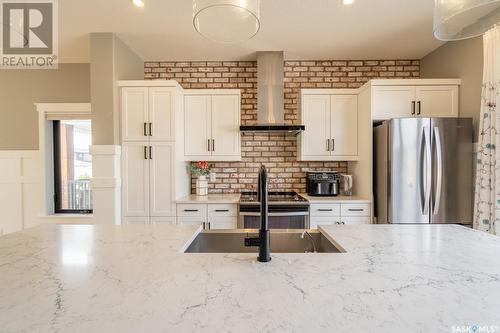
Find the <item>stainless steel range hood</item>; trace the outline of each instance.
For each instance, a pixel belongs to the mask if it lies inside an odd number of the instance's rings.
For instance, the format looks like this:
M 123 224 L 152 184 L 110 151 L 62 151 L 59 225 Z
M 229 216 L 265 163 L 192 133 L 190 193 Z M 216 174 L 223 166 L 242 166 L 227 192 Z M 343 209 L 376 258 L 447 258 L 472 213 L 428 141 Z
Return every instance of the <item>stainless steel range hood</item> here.
M 285 124 L 284 117 L 284 72 L 283 63 L 284 59 L 282 51 L 274 51 L 270 52 L 257 52 L 257 83 L 258 87 L 257 96 L 257 124 L 240 126 L 241 132 L 266 132 L 292 134 L 296 135 L 306 128 L 302 125 L 291 125 Z

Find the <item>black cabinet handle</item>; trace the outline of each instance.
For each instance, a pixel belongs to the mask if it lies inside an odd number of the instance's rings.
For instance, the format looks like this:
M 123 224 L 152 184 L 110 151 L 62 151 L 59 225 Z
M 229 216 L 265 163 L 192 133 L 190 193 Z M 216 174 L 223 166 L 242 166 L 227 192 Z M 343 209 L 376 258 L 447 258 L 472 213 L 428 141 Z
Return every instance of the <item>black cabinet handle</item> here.
M 144 146 L 144 159 L 148 159 L 147 154 L 147 146 Z
M 210 151 L 211 151 L 210 148 L 210 139 L 208 139 L 207 142 L 207 150 Z
M 330 151 L 330 139 L 327 139 L 327 151 Z
M 336 140 L 332 139 L 332 151 L 335 151 L 335 141 Z
M 216 209 L 215 212 L 229 212 L 229 210 L 227 209 Z
M 212 139 L 212 151 L 215 151 L 215 141 L 216 140 Z
M 198 212 L 198 209 L 184 209 L 184 212 Z
M 149 146 L 149 159 L 153 160 L 151 159 L 153 159 L 152 150 L 152 146 Z
M 418 108 L 417 115 L 420 115 L 421 113 L 421 101 L 419 101 L 417 102 Z
M 318 209 L 318 211 L 326 212 L 333 211 L 333 209 Z
M 361 212 L 365 210 L 363 209 L 357 209 L 352 208 L 348 209 L 348 211 L 355 212 Z
M 149 136 L 153 136 L 152 129 L 152 124 L 150 121 L 149 126 Z
M 415 101 L 412 101 L 411 104 L 412 104 L 411 107 L 411 115 L 415 115 Z
M 147 136 L 147 124 L 145 121 L 143 124 L 143 135 L 146 136 Z

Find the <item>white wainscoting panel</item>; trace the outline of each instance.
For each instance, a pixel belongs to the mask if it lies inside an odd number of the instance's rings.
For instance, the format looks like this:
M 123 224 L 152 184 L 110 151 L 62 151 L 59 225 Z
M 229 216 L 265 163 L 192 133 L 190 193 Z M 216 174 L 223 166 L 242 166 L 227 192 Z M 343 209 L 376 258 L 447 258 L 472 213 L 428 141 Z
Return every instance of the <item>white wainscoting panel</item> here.
M 18 231 L 38 225 L 40 221 L 39 217 L 41 196 L 40 189 L 40 160 L 38 151 L 25 150 L 27 151 L 0 151 L 0 235 Z

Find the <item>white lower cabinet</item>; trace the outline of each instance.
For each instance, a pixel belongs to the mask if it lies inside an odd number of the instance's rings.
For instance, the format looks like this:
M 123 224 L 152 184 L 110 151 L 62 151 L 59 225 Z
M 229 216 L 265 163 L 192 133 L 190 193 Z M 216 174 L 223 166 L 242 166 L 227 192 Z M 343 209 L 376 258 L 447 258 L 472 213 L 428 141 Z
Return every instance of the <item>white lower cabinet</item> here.
M 150 224 L 148 223 L 155 224 L 176 224 L 176 217 L 124 217 L 123 220 L 123 224 Z
M 370 216 L 370 204 L 368 203 L 342 203 L 341 206 L 341 216 L 346 217 L 361 217 Z
M 177 217 L 177 224 L 180 225 L 199 225 L 205 223 L 206 219 L 206 217 Z
M 371 219 L 371 211 L 370 209 L 371 205 L 369 201 L 361 202 L 352 203 L 348 202 L 326 203 L 311 204 L 310 209 L 310 229 L 316 229 L 318 225 L 334 225 L 357 224 L 369 224 Z
M 147 217 L 123 217 L 123 224 L 148 224 L 149 222 L 149 218 Z
M 151 218 L 150 222 L 153 224 L 176 224 L 176 218 L 174 217 L 151 217 Z
M 238 209 L 237 204 L 177 204 L 177 224 L 182 225 L 198 225 L 202 224 L 204 228 L 208 230 L 227 229 L 237 229 L 237 217 Z
M 334 203 L 332 204 L 311 204 L 310 209 L 310 215 L 316 217 L 328 217 L 326 218 L 340 216 L 340 204 Z
M 342 224 L 370 224 L 370 217 L 368 216 L 365 217 L 361 216 L 357 216 L 355 217 L 351 216 L 349 217 L 342 217 L 341 225 Z
M 175 223 L 176 212 L 174 199 L 174 184 L 175 180 L 174 169 L 175 149 L 173 143 L 165 142 L 129 142 L 122 146 L 123 155 L 122 166 L 122 211 L 124 223 L 159 223 L 163 221 L 169 221 Z
M 204 219 L 207 215 L 207 205 L 205 204 L 177 204 L 177 217 L 188 218 L 194 218 L 199 217 Z
M 310 221 L 310 228 L 313 229 L 317 229 L 318 224 L 319 225 L 329 225 L 340 224 L 341 222 L 340 216 L 336 217 L 325 217 L 311 216 Z
M 237 229 L 237 218 L 235 217 L 219 217 L 211 219 L 208 220 L 213 222 L 209 222 L 208 228 L 212 230 L 225 229 Z

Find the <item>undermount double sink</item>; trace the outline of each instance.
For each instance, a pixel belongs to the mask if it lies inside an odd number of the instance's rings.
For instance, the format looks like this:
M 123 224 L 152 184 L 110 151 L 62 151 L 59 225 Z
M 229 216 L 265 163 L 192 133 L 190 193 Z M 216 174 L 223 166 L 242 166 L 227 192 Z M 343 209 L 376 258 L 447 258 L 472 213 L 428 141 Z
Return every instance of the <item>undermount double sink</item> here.
M 321 232 L 316 230 L 307 230 L 306 234 L 303 230 L 272 230 L 270 240 L 270 249 L 271 253 L 341 253 L 346 251 L 343 248 Z M 198 233 L 194 239 L 188 244 L 184 252 L 187 253 L 257 253 L 258 247 L 245 247 L 245 238 L 258 236 L 258 230 L 248 229 L 243 230 L 204 230 Z

